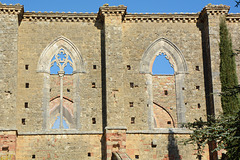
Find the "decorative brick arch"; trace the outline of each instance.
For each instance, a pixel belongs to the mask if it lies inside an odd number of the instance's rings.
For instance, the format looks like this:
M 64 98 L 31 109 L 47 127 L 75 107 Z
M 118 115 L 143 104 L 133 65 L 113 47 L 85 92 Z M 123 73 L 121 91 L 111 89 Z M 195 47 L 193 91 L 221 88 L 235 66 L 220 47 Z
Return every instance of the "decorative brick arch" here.
M 167 39 L 165 38 L 159 38 L 149 45 L 149 46 L 145 51 L 142 57 L 140 64 L 140 73 L 145 74 L 147 82 L 147 89 L 149 102 L 148 100 L 148 106 L 150 106 L 149 112 L 149 129 L 154 129 L 153 125 L 154 121 L 153 116 L 153 103 L 152 82 L 152 65 L 157 55 L 164 53 L 169 61 L 174 69 L 175 80 L 176 92 L 176 97 L 177 117 L 177 121 L 178 127 L 181 127 L 183 123 L 186 123 L 185 113 L 186 111 L 184 103 L 184 94 L 183 96 L 184 80 L 185 74 L 189 73 L 188 72 L 187 64 L 185 59 L 182 53 L 178 47 L 173 43 Z
M 37 72 L 50 73 L 50 62 L 55 53 L 61 48 L 67 51 L 71 56 L 74 63 L 73 68 L 73 74 L 76 73 L 85 73 L 85 65 L 82 57 L 80 52 L 76 46 L 68 39 L 62 36 L 60 36 L 50 43 L 43 51 L 39 59 L 38 65 L 37 68 Z
M 43 118 L 43 122 L 42 129 L 47 132 L 51 130 L 51 121 L 49 105 L 50 107 L 50 75 L 51 61 L 56 52 L 57 52 L 62 49 L 66 51 L 70 56 L 72 58 L 72 62 L 73 74 L 72 72 L 73 80 L 73 95 L 72 99 L 73 103 L 73 107 L 75 111 L 73 114 L 73 118 L 74 122 L 70 125 L 70 129 L 78 129 L 81 127 L 80 124 L 80 114 L 81 110 L 80 101 L 80 85 L 79 87 L 81 73 L 82 74 L 86 74 L 85 68 L 85 64 L 82 56 L 80 52 L 76 46 L 68 39 L 62 36 L 61 36 L 59 37 L 58 37 L 48 45 L 47 46 L 43 51 L 39 59 L 37 69 L 37 73 L 42 74 L 43 80 L 43 87 L 42 91 L 43 95 L 42 98 Z M 64 132 L 63 130 L 59 130 L 56 132 Z

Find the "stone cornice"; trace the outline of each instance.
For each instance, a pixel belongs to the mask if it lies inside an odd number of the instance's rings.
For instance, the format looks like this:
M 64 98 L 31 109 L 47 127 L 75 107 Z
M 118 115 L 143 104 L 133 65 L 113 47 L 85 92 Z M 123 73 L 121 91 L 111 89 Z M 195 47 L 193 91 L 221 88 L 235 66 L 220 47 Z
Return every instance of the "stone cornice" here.
M 215 5 L 209 4 L 203 8 L 200 14 L 200 19 L 203 20 L 209 15 L 221 15 L 228 14 L 230 7 L 230 6 L 219 4 L 221 5 Z
M 95 22 L 97 17 L 97 14 L 95 13 L 56 13 L 40 12 L 25 12 L 23 16 L 23 21 L 40 21 L 57 22 L 81 22 Z
M 196 23 L 198 20 L 199 14 L 197 13 L 190 14 L 188 13 L 184 14 L 180 13 L 181 14 L 129 14 L 125 15 L 124 20 L 122 20 L 126 23 L 131 23 L 148 22 L 157 22 L 176 23 L 178 22 L 183 23 Z
M 97 13 L 101 16 L 102 15 L 107 15 L 105 16 L 112 15 L 122 15 L 122 16 L 126 14 L 127 7 L 123 5 L 115 6 L 110 6 L 107 4 L 104 5 L 99 8 L 99 13 Z
M 240 21 L 240 14 L 238 13 L 236 14 L 228 14 L 226 18 L 226 21 L 230 23 L 239 23 Z
M 16 15 L 23 14 L 24 10 L 23 5 L 18 4 L 14 5 L 8 5 L 0 3 L 0 14 L 11 14 Z
M 115 6 L 110 6 L 107 4 L 104 5 L 99 8 L 98 17 L 97 19 L 101 22 L 105 21 L 104 20 L 104 17 L 111 16 L 120 16 L 118 15 L 122 16 L 122 21 L 124 18 L 124 17 L 126 14 L 127 7 L 123 5 Z

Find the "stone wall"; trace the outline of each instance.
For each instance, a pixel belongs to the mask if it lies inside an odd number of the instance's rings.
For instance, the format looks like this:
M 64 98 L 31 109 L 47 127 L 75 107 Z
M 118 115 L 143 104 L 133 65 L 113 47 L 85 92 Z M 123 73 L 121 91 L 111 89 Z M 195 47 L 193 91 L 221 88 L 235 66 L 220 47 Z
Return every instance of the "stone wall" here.
M 62 160 L 71 159 L 77 160 L 84 159 L 101 159 L 101 135 L 98 135 L 95 134 L 91 135 L 24 135 L 18 136 L 18 145 L 16 153 L 17 160 L 43 159 L 41 160 L 54 159 Z
M 45 13 L 23 12 L 23 7 L 19 5 L 0 5 L 0 42 L 0 59 L 2 66 L 0 82 L 1 95 L 1 102 L 0 131 L 9 136 L 14 132 L 14 138 L 0 143 L 1 148 L 0 157 L 13 156 L 8 159 L 110 159 L 113 152 L 134 159 L 183 159 L 190 160 L 195 159 L 193 145 L 183 146 L 179 143 L 192 132 L 182 127 L 182 123 L 191 122 L 200 117 L 206 120 L 207 114 L 217 114 L 221 113 L 219 70 L 219 51 L 218 47 L 219 35 L 219 17 L 227 15 L 227 21 L 233 40 L 233 46 L 236 50 L 239 43 L 239 23 L 240 16 L 228 14 L 229 7 L 222 5 L 217 6 L 211 5 L 206 6 L 200 13 L 186 14 L 132 14 L 126 12 L 126 6 L 101 6 L 98 13 Z M 51 129 L 54 120 L 50 114 L 57 112 L 56 107 L 60 105 L 59 94 L 60 90 L 59 75 L 50 75 L 50 62 L 53 56 L 60 48 L 69 52 L 74 63 L 73 68 L 73 74 L 63 76 L 63 104 L 73 118 L 70 129 Z M 174 69 L 174 75 L 162 76 L 153 75 L 151 70 L 154 58 L 161 53 L 166 55 Z M 8 152 L 3 151 L 6 144 L 11 142 L 16 148 L 16 152 L 10 147 Z M 237 72 L 240 72 L 240 60 L 237 55 Z M 207 152 L 202 159 L 210 159 Z M 163 110 L 158 109 L 165 106 Z
M 196 147 L 191 145 L 185 146 L 182 144 L 181 140 L 188 138 L 188 135 L 184 134 L 127 134 L 127 143 L 126 147 L 127 153 L 130 157 L 132 159 L 142 159 L 146 160 L 148 159 L 155 160 L 153 159 L 162 160 L 176 159 L 191 160 L 196 159 L 196 156 L 194 151 L 192 150 Z M 203 155 L 202 159 L 207 160 L 208 160 L 208 154 L 207 152 Z M 193 152 L 188 152 L 191 150 Z
M 1 65 L 0 78 L 0 101 L 1 105 L 0 110 L 1 114 L 0 119 L 0 129 L 16 129 L 16 116 L 12 116 L 16 113 L 17 97 L 17 78 L 18 68 L 17 64 L 18 60 L 18 33 L 19 21 L 18 14 L 22 14 L 23 11 L 22 6 L 18 5 L 14 7 L 12 6 L 6 6 L 5 9 L 0 11 L 0 22 L 1 20 L 0 27 L 0 61 Z M 2 8 L 2 4 L 0 4 L 0 8 Z M 11 13 L 10 10 L 15 10 Z

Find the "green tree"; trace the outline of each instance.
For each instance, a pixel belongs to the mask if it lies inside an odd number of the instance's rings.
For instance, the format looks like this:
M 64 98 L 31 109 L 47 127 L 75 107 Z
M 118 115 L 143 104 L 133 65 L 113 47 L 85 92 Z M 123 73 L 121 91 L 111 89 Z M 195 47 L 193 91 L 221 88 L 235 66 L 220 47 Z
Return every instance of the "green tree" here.
M 221 96 L 221 100 L 223 112 L 225 115 L 228 114 L 236 114 L 236 111 L 240 108 L 239 97 L 239 93 L 234 91 L 236 90 L 235 89 L 238 85 L 238 80 L 236 72 L 236 68 L 235 57 L 233 53 L 232 46 L 231 38 L 229 34 L 225 20 L 225 18 L 221 18 L 220 25 L 220 42 L 219 46 L 220 52 L 220 70 L 221 88 L 221 92 L 222 92 Z
M 210 116 L 207 122 L 202 120 L 203 119 L 196 120 L 192 123 L 189 123 L 185 126 L 194 132 L 189 136 L 191 137 L 184 142 L 186 144 L 196 144 L 197 146 L 196 151 L 197 149 L 197 158 L 200 159 L 204 151 L 203 151 L 205 147 L 208 143 L 210 141 L 216 141 L 217 143 L 217 147 L 216 149 L 212 151 L 217 151 L 223 149 L 227 150 L 227 156 L 229 160 L 240 160 L 240 112 L 238 112 L 238 114 L 223 116 L 223 115 L 217 118 L 211 117 Z

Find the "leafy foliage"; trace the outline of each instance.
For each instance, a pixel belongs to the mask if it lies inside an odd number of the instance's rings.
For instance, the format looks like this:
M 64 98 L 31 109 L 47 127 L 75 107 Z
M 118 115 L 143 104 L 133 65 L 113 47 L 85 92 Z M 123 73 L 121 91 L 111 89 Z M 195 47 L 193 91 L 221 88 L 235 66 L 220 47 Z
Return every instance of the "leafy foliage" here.
M 239 160 L 240 154 L 240 145 L 239 147 L 240 141 L 240 112 L 239 110 L 238 114 L 223 116 L 222 114 L 221 116 L 217 118 L 211 117 L 208 118 L 208 121 L 204 121 L 200 118 L 198 121 L 197 119 L 192 123 L 188 123 L 188 124 L 184 126 L 186 127 L 193 131 L 193 134 L 191 134 L 189 139 L 185 141 L 185 144 L 197 144 L 197 157 L 202 157 L 200 156 L 204 153 L 204 149 L 206 145 L 207 145 L 209 141 L 216 141 L 217 145 L 217 148 L 212 152 L 224 149 L 228 150 L 227 155 L 230 160 Z

